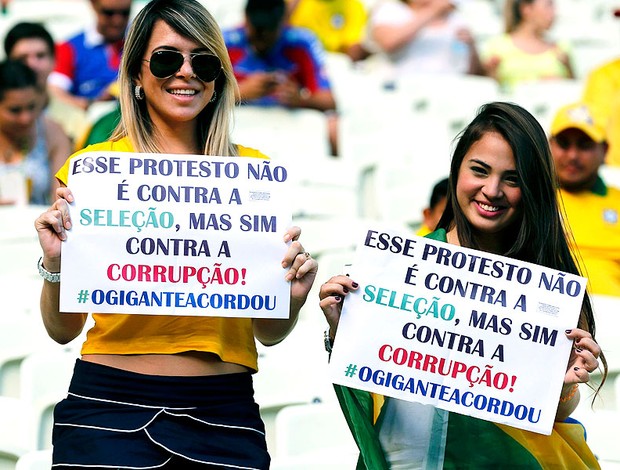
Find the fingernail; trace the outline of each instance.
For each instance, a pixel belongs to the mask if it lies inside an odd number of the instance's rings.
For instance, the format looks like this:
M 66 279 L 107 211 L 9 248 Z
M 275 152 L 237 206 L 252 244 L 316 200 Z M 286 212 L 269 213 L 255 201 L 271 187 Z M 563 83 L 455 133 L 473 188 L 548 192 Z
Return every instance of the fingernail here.
M 576 348 L 575 351 L 578 352 L 582 352 L 582 348 Z
M 578 371 L 581 369 L 578 367 L 574 367 L 574 371 Z
M 358 283 L 354 282 L 353 281 L 352 285 L 355 289 L 356 288 L 359 286 Z
M 570 334 L 572 331 L 572 329 L 569 329 L 565 330 L 566 335 L 567 334 Z
M 343 291 L 346 293 L 350 292 L 349 291 L 349 289 L 345 287 L 343 287 Z
M 335 296 L 335 300 L 338 302 L 340 302 L 342 299 L 343 298 L 339 296 Z

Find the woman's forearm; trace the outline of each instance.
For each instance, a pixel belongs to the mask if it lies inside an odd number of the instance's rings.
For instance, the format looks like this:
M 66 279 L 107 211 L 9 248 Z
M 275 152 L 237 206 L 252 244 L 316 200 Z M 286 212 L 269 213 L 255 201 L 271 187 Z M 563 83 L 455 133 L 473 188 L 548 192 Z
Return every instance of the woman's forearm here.
M 66 344 L 74 339 L 81 333 L 87 318 L 87 313 L 81 313 L 72 314 L 66 313 L 60 313 L 59 309 L 60 287 L 60 283 L 52 283 L 45 280 L 42 288 L 40 302 L 40 308 L 43 322 L 49 336 L 55 341 L 61 344 Z
M 580 394 L 578 384 L 572 384 L 563 387 L 558 407 L 556 414 L 555 421 L 561 422 L 566 420 L 574 411 L 578 406 L 580 399 Z
M 294 328 L 298 320 L 299 313 L 305 302 L 298 299 L 291 298 L 289 319 L 253 319 L 254 336 L 264 345 L 269 346 L 277 344 L 286 338 Z

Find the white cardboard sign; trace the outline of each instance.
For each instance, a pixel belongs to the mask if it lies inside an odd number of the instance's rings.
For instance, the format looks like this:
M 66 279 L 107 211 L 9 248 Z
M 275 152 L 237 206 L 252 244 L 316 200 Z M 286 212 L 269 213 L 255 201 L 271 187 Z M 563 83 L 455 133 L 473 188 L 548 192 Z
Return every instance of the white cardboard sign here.
M 545 434 L 551 432 L 572 343 L 566 338 L 565 331 L 576 326 L 586 285 L 584 278 L 529 263 L 411 235 L 369 227 L 361 236 L 353 264 L 347 271 L 360 288 L 346 297 L 329 367 L 332 380 L 336 383 L 405 400 L 433 405 L 442 409 Z
M 116 152 L 89 152 L 72 158 L 67 184 L 76 199 L 70 209 L 73 226 L 62 249 L 61 311 L 166 315 L 289 318 L 290 286 L 285 280 L 281 261 L 287 248 L 282 239 L 291 222 L 291 211 L 287 202 L 289 191 L 287 169 L 272 161 L 246 157 L 206 157 L 202 155 L 169 155 Z

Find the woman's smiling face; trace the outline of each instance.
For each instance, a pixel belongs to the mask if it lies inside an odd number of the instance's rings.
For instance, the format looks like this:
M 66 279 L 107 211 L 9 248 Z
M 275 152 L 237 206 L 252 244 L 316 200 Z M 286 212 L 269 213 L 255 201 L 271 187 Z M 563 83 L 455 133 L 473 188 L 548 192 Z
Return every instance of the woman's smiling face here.
M 460 166 L 456 188 L 456 197 L 459 205 L 465 217 L 471 225 L 476 236 L 484 238 L 489 235 L 500 234 L 520 218 L 521 214 L 521 188 L 516 169 L 514 156 L 510 146 L 501 135 L 495 132 L 486 132 L 482 138 L 474 143 L 466 154 Z
M 146 102 L 151 118 L 156 125 L 163 123 L 171 125 L 176 122 L 192 122 L 208 104 L 214 92 L 215 82 L 204 82 L 197 78 L 192 68 L 189 58 L 192 53 L 207 52 L 191 40 L 180 35 L 161 19 L 155 25 L 147 47 L 138 81 L 143 88 Z M 163 79 L 153 76 L 149 68 L 149 61 L 152 53 L 161 50 L 171 50 L 180 52 L 185 58 L 180 68 L 170 77 Z

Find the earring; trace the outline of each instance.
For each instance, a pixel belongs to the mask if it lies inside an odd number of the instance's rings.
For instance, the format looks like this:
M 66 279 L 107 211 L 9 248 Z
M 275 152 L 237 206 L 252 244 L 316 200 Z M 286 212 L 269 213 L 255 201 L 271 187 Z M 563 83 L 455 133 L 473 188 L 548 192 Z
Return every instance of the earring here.
M 214 89 L 213 94 L 209 102 L 210 103 L 212 103 L 216 101 L 217 99 L 217 93 Z
M 144 99 L 144 92 L 141 86 L 142 85 L 135 85 L 134 92 L 134 93 L 136 100 L 140 101 Z

